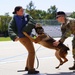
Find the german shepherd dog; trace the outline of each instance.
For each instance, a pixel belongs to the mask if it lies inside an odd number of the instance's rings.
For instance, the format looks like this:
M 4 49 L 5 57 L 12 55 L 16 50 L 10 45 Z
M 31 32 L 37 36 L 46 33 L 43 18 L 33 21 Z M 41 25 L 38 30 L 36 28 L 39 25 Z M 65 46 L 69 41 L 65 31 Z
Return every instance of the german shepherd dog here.
M 67 46 L 60 42 L 58 46 L 54 46 L 53 43 L 53 42 L 57 41 L 55 40 L 44 32 L 44 30 L 40 24 L 36 24 L 35 30 L 37 34 L 36 39 L 34 39 L 25 32 L 23 32 L 25 36 L 26 36 L 32 41 L 36 43 L 41 44 L 41 45 L 50 49 L 52 49 L 56 50 L 55 55 L 57 59 L 58 59 L 60 63 L 56 68 L 57 69 L 58 68 L 66 62 L 69 60 L 66 58 L 66 56 L 68 53 L 69 48 Z

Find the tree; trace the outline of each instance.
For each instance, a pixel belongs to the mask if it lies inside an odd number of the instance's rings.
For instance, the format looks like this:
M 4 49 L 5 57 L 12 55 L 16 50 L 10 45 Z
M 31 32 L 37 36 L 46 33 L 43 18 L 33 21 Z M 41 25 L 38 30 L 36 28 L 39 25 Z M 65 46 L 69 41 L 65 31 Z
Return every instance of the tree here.
M 8 32 L 8 26 L 9 22 L 11 19 L 11 18 L 8 14 L 4 13 L 6 14 L 4 16 L 0 16 L 0 34 L 4 34 L 4 36 L 7 36 Z
M 70 16 L 70 17 L 75 18 L 75 12 L 73 12 Z
M 36 10 L 36 15 L 34 15 L 38 18 L 36 19 L 45 19 L 46 15 L 46 11 L 42 10 Z
M 30 3 L 27 5 L 26 10 L 27 14 L 28 12 L 33 18 L 33 14 L 34 12 L 36 7 L 35 7 L 33 2 L 31 0 Z
M 48 8 L 47 12 L 44 10 L 38 10 L 34 9 L 37 7 L 33 5 L 35 4 L 31 1 L 30 2 L 27 6 L 26 8 L 26 12 L 32 16 L 34 20 L 35 19 L 55 19 L 56 14 L 57 10 L 56 6 L 54 5 L 49 8 Z
M 26 9 L 30 11 L 35 9 L 37 7 L 35 7 L 33 2 L 31 0 L 29 4 L 28 4 Z
M 55 5 L 51 6 L 49 9 L 48 7 L 47 13 L 52 15 L 49 17 L 52 19 L 55 19 L 56 14 L 57 10 L 56 6 Z

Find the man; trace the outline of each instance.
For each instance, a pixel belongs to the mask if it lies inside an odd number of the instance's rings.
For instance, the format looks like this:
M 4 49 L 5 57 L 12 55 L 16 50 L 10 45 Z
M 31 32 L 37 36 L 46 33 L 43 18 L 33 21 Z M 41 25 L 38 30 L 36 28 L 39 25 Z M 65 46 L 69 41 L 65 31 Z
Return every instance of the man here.
M 27 15 L 24 15 L 24 11 L 22 7 L 20 6 L 16 6 L 13 13 L 14 15 L 12 19 L 9 24 L 8 28 L 8 32 L 10 37 L 13 41 L 18 41 L 19 40 L 21 44 L 25 47 L 26 47 L 26 48 L 28 52 L 28 56 L 26 66 L 25 71 L 28 71 L 28 74 L 36 74 L 40 72 L 38 70 L 37 72 L 34 68 L 35 52 L 35 48 L 34 50 L 33 42 L 22 33 L 23 28 L 27 26 L 29 24 L 27 23 L 32 23 L 33 26 L 34 27 L 35 27 L 34 24 L 35 26 L 36 22 L 35 25 L 33 21 L 32 18 L 29 17 L 31 16 Z M 29 34 L 28 32 L 29 36 L 31 34 L 31 30 L 29 30 Z M 31 25 L 30 29 L 31 28 L 32 27 Z M 32 20 L 32 21 L 30 21 L 31 19 Z
M 67 18 L 65 13 L 63 11 L 59 11 L 58 13 L 57 11 L 56 17 L 57 21 L 61 23 L 62 25 L 61 24 L 61 29 L 62 35 L 60 40 L 58 41 L 56 41 L 53 43 L 55 47 L 56 46 L 61 42 L 63 43 L 67 37 L 68 38 L 72 33 L 74 36 L 72 42 L 72 52 L 74 61 L 74 65 L 68 69 L 73 70 L 75 70 L 75 19 L 71 19 Z

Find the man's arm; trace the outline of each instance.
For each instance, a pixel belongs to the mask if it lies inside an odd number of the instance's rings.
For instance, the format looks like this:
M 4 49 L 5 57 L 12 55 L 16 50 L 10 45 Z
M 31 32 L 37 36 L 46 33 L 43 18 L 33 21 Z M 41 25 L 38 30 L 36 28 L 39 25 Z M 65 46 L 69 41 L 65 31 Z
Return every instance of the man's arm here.
M 57 45 L 61 42 L 62 44 L 65 40 L 66 39 L 71 35 L 71 30 L 68 24 L 65 31 L 62 31 L 62 35 L 60 40 L 58 41 L 53 42 L 54 47 L 55 46 L 59 46 Z M 64 33 L 63 34 L 63 32 L 64 32 Z
M 22 31 L 27 33 L 30 34 L 31 33 L 33 28 L 35 28 L 36 23 L 35 22 L 33 18 L 32 18 L 29 14 L 27 18 L 28 18 L 27 24 L 23 27 Z
M 61 39 L 59 41 L 63 43 L 65 40 L 66 39 L 71 35 L 71 31 L 69 23 L 66 27 L 66 29 L 64 33 L 62 33 Z M 63 32 L 63 31 L 62 30 L 62 32 Z
M 16 30 L 16 26 L 14 18 L 13 17 L 8 26 L 8 33 L 10 37 L 14 42 L 17 37 L 17 34 L 15 33 L 17 29 Z

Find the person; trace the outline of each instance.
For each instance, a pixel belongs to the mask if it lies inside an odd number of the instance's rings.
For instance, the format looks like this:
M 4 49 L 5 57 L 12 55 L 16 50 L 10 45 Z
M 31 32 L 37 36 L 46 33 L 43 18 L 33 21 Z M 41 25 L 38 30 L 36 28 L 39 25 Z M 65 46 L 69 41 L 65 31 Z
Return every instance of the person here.
M 18 41 L 19 40 L 21 44 L 25 47 L 26 47 L 26 48 L 28 52 L 28 56 L 26 64 L 25 71 L 28 71 L 28 74 L 36 74 L 40 72 L 38 71 L 36 71 L 34 67 L 34 66 L 35 52 L 33 44 L 30 39 L 25 36 L 22 32 L 23 27 L 26 26 L 27 26 L 27 25 L 29 21 L 29 20 L 33 19 L 28 15 L 25 15 L 24 12 L 23 8 L 20 6 L 16 6 L 13 13 L 14 15 L 12 19 L 9 24 L 8 28 L 8 32 L 10 37 L 13 41 Z M 27 33 L 30 35 L 31 33 L 32 32 Z
M 56 20 L 62 24 L 61 26 L 61 30 L 62 34 L 61 39 L 58 41 L 56 41 L 53 43 L 55 47 L 56 46 L 61 42 L 63 43 L 65 40 L 66 39 L 72 34 L 74 35 L 72 42 L 72 52 L 74 61 L 74 65 L 71 67 L 68 68 L 71 70 L 75 70 L 75 19 L 68 18 L 65 13 L 66 12 L 60 11 L 56 13 Z

